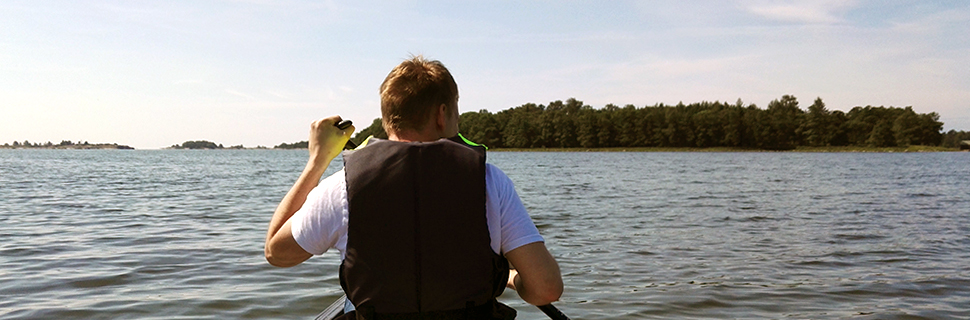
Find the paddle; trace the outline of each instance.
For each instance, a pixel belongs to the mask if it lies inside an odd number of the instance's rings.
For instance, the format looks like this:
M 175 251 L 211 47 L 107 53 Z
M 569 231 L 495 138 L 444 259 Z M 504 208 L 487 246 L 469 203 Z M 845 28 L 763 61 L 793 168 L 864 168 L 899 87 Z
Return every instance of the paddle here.
M 570 320 L 570 318 L 564 314 L 557 308 L 551 304 L 541 306 L 537 306 L 541 311 L 547 315 L 550 319 L 555 320 Z
M 348 298 L 344 295 L 335 301 L 323 311 L 314 318 L 314 320 L 330 320 L 343 313 L 345 301 Z
M 338 129 L 343 130 L 351 126 L 353 122 L 350 120 L 343 120 L 335 124 L 335 125 Z M 349 140 L 348 140 L 344 148 L 345 149 L 354 149 L 358 146 L 353 141 Z

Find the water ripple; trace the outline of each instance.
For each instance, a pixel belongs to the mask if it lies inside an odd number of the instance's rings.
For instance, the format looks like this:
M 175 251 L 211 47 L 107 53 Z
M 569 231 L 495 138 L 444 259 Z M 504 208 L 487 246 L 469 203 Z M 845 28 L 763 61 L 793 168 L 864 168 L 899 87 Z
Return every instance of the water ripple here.
M 557 306 L 575 319 L 777 319 L 970 319 L 970 183 L 958 172 L 966 172 L 967 153 L 883 154 L 740 153 L 490 153 L 488 159 L 509 174 L 564 273 L 566 292 Z M 331 252 L 292 269 L 270 267 L 262 257 L 262 241 L 269 216 L 305 164 L 306 151 L 250 150 L 196 151 L 0 150 L 0 294 L 0 319 L 309 319 L 340 295 L 336 255 Z M 543 315 L 508 292 L 501 299 L 520 310 L 520 319 L 544 319 Z

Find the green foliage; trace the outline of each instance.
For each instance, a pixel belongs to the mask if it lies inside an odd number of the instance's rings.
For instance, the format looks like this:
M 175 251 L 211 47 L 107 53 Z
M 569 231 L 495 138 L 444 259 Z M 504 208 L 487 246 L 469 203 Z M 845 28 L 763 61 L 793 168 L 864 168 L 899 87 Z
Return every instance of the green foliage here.
M 366 139 L 370 136 L 374 136 L 375 138 L 386 139 L 388 138 L 388 136 L 382 125 L 381 118 L 377 118 L 372 121 L 371 125 L 364 129 L 357 132 L 351 140 L 356 144 L 359 145 Z
M 785 95 L 770 102 L 766 110 L 739 100 L 732 104 L 718 101 L 671 105 L 660 104 L 639 108 L 633 105 L 618 106 L 611 103 L 598 110 L 574 98 L 550 102 L 547 106 L 528 103 L 494 113 L 484 110 L 460 114 L 460 127 L 463 135 L 470 140 L 495 148 L 533 149 L 586 148 L 731 148 L 777 150 L 788 150 L 805 147 L 856 147 L 905 148 L 909 146 L 941 146 L 955 148 L 964 140 L 970 140 L 968 133 L 951 131 L 944 136 L 941 132 L 943 124 L 936 113 L 918 114 L 910 107 L 855 107 L 847 113 L 828 110 L 820 97 L 806 111 L 801 109 L 795 96 Z M 370 135 L 387 139 L 379 117 L 351 139 L 358 144 Z M 305 144 L 282 144 L 276 148 L 307 148 Z
M 801 109 L 796 98 L 790 94 L 770 102 L 767 109 L 760 109 L 755 104 L 746 105 L 739 99 L 733 104 L 720 102 L 680 103 L 674 106 L 660 104 L 639 108 L 632 105 L 621 107 L 610 104 L 601 109 L 595 109 L 575 99 L 550 102 L 547 106 L 530 103 L 493 113 L 484 110 L 461 114 L 460 131 L 471 140 L 498 148 L 588 148 L 689 147 L 710 148 L 723 147 L 780 150 L 790 150 L 798 147 L 855 146 L 892 147 L 913 145 L 938 146 L 943 142 L 942 125 L 937 114 L 917 114 L 909 107 L 856 107 L 847 113 L 828 110 L 820 97 L 806 111 Z M 365 136 L 362 131 L 356 138 Z M 954 144 L 949 137 L 947 143 Z
M 869 137 L 866 141 L 867 145 L 871 147 L 892 147 L 896 146 L 895 140 L 893 136 L 893 132 L 889 123 L 889 122 L 883 119 L 884 120 L 879 120 L 870 133 Z
M 966 131 L 961 131 L 951 130 L 946 133 L 942 139 L 942 146 L 950 148 L 960 148 L 963 141 L 970 141 L 970 132 Z
M 291 143 L 293 144 L 282 143 L 276 146 L 274 146 L 274 149 L 307 149 L 308 147 L 308 141 L 299 141 L 301 142 Z
M 468 139 L 477 143 L 489 146 L 501 144 L 501 131 L 495 116 L 486 110 L 481 110 L 478 112 L 467 112 L 460 115 L 460 127 L 469 134 L 462 134 Z
M 902 147 L 917 143 L 920 139 L 920 119 L 918 115 L 912 111 L 911 107 L 906 107 L 907 111 L 900 114 L 892 121 L 892 131 L 895 145 Z
M 803 145 L 814 147 L 821 147 L 839 144 L 835 137 L 839 134 L 839 125 L 842 121 L 839 115 L 828 110 L 821 98 L 816 98 L 815 102 L 808 108 L 808 112 L 804 114 L 799 130 L 803 138 Z
M 221 149 L 224 147 L 220 144 L 217 144 L 213 142 L 202 140 L 196 141 L 186 141 L 179 145 L 174 145 L 170 148 L 177 149 Z
M 774 100 L 770 102 L 766 111 L 767 115 L 767 134 L 762 138 L 764 142 L 761 147 L 766 149 L 781 150 L 788 150 L 793 149 L 800 144 L 801 138 L 799 128 L 800 119 L 804 113 L 798 106 L 798 102 L 794 96 L 785 95 L 779 100 Z

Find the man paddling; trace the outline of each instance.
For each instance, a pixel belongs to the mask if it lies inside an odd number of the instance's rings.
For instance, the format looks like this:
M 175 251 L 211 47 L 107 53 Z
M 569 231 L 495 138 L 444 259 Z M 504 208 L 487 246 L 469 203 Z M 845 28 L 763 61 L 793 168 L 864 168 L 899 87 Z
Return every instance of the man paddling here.
M 505 287 L 513 288 L 527 303 L 543 306 L 559 299 L 563 289 L 560 271 L 516 193 L 510 179 L 499 169 L 485 162 L 484 149 L 458 136 L 458 89 L 453 77 L 441 62 L 415 57 L 401 63 L 390 72 L 380 87 L 383 126 L 388 134 L 388 140 L 369 139 L 366 145 L 344 155 L 344 169 L 319 182 L 330 161 L 338 155 L 354 130 L 352 126 L 342 131 L 334 125 L 342 119 L 338 116 L 321 119 L 312 123 L 309 141 L 310 158 L 300 177 L 278 206 L 269 225 L 265 249 L 266 258 L 273 266 L 290 267 L 335 247 L 341 252 L 340 283 L 356 310 L 343 316 L 348 319 L 422 319 L 512 319 L 515 311 L 494 300 Z M 516 270 L 509 271 L 509 262 Z

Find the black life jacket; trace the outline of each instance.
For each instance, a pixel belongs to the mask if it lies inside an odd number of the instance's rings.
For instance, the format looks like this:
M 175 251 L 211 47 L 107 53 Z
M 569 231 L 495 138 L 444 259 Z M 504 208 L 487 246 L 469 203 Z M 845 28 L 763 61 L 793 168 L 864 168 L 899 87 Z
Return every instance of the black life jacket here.
M 348 237 L 346 255 L 340 269 L 341 286 L 357 310 L 344 318 L 353 319 L 513 319 L 516 311 L 494 300 L 504 291 L 509 272 L 507 259 L 492 251 L 486 219 L 485 160 L 484 148 L 444 139 L 435 142 L 411 143 L 372 139 L 365 147 L 344 154 L 345 171 L 349 205 Z

